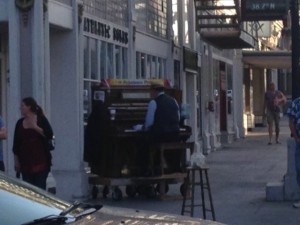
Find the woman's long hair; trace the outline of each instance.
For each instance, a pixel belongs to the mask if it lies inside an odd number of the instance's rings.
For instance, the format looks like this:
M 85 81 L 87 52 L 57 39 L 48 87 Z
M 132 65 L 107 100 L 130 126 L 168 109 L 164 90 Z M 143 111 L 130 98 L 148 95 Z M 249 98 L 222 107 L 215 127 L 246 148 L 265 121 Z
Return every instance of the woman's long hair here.
M 22 101 L 24 104 L 30 108 L 30 110 L 38 116 L 44 116 L 44 113 L 42 108 L 37 104 L 36 100 L 32 97 L 25 97 L 27 98 L 23 98 Z

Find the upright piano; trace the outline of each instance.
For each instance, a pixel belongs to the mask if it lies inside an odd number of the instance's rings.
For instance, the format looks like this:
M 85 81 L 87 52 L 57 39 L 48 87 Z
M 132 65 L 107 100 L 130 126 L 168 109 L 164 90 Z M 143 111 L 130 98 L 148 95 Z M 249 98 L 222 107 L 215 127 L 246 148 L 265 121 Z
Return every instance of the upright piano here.
M 100 101 L 104 102 L 104 104 L 109 113 L 110 117 L 109 126 L 107 130 L 108 143 L 106 149 L 99 149 L 99 151 L 103 151 L 102 157 L 106 159 L 99 159 L 99 163 L 94 163 L 90 165 L 92 173 L 107 177 L 135 176 L 138 169 L 136 165 L 136 153 L 137 149 L 136 144 L 138 140 L 146 134 L 146 132 L 141 131 L 140 128 L 144 123 L 145 117 L 147 110 L 148 104 L 151 99 L 151 85 L 157 83 L 161 84 L 165 86 L 165 92 L 176 99 L 179 105 L 182 103 L 182 95 L 181 90 L 171 87 L 168 81 L 164 80 L 137 80 L 133 81 L 127 80 L 104 80 L 100 83 L 92 87 L 92 107 Z M 186 126 L 182 126 L 180 130 L 180 139 L 184 142 L 191 136 L 191 130 Z

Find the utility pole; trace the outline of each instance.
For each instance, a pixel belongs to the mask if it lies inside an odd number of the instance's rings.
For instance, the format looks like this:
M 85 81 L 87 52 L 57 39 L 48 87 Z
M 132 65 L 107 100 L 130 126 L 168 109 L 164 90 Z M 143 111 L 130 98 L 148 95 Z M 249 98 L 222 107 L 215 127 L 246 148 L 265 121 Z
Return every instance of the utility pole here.
M 298 0 L 290 0 L 291 6 L 290 11 L 291 9 L 291 25 L 292 45 L 292 98 L 293 100 L 298 97 L 300 97 L 300 76 L 299 69 L 300 51 L 299 47 L 300 45 L 299 40 L 300 42 L 299 31 L 299 4 Z

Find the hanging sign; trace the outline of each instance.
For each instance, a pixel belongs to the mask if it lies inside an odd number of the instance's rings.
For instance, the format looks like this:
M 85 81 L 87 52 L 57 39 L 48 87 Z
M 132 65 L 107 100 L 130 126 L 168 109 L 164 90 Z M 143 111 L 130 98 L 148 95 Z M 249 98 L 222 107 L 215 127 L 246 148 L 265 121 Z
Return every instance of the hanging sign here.
M 183 48 L 183 66 L 186 71 L 190 71 L 196 73 L 198 72 L 198 53 L 195 51 L 191 49 L 184 47 Z
M 241 10 L 242 20 L 247 21 L 251 21 L 270 20 L 280 20 L 284 18 L 287 14 L 288 12 L 289 1 L 287 0 L 242 0 L 241 3 Z

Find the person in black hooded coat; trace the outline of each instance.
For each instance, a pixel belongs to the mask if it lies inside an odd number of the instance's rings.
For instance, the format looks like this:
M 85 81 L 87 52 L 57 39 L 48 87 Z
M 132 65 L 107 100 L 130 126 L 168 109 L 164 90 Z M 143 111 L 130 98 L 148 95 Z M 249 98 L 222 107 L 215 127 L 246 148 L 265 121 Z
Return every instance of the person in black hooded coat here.
M 91 172 L 100 175 L 104 175 L 107 171 L 107 164 L 106 166 L 107 151 L 109 143 L 109 137 L 106 135 L 110 132 L 108 130 L 110 126 L 110 115 L 108 109 L 102 101 L 97 101 L 93 106 L 91 114 L 89 115 L 87 125 L 85 130 L 84 147 L 84 161 L 88 162 L 91 168 Z

